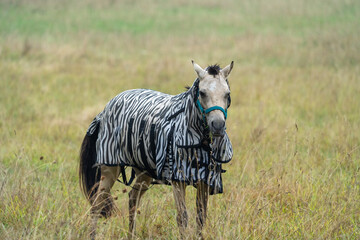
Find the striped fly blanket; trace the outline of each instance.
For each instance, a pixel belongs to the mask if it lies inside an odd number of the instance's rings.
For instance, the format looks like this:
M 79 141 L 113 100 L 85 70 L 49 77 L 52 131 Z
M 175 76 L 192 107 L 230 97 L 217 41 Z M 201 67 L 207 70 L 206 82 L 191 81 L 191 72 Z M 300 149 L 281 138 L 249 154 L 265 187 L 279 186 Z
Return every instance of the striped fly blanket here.
M 153 178 L 162 183 L 168 184 L 172 181 L 179 181 L 195 186 L 198 181 L 203 181 L 210 186 L 210 194 L 223 193 L 223 187 L 221 174 L 226 171 L 222 169 L 222 164 L 230 161 L 233 154 L 232 146 L 227 134 L 221 137 L 210 138 L 208 128 L 204 122 L 201 114 L 195 103 L 196 102 L 199 80 L 197 79 L 187 91 L 177 95 L 170 95 L 151 90 L 143 89 L 128 90 L 119 94 L 108 103 L 102 112 L 97 115 L 90 125 L 87 131 L 87 135 L 98 134 L 96 145 L 97 157 L 96 165 L 119 166 L 133 167 L 146 172 Z

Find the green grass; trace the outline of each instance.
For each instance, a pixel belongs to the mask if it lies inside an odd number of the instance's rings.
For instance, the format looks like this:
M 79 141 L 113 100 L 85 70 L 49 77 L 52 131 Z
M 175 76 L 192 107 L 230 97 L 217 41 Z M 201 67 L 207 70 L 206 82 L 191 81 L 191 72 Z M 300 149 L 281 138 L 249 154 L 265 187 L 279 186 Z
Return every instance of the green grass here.
M 149 88 L 173 94 L 179 93 L 196 78 L 190 60 L 194 60 L 204 67 L 208 64 L 219 63 L 224 66 L 234 59 L 235 66 L 229 80 L 232 92 L 232 105 L 229 110 L 228 127 L 235 153 L 233 161 L 223 167 L 228 170 L 223 177 L 225 194 L 210 197 L 207 225 L 204 232 L 207 239 L 360 239 L 360 33 L 358 26 L 360 15 L 360 4 L 356 1 L 228 1 L 199 0 L 194 2 L 142 1 L 78 1 L 3 1 L 0 5 L 0 158 L 0 239 L 86 239 L 89 231 L 89 206 L 80 191 L 77 173 L 79 147 L 89 123 L 111 98 L 121 91 L 132 88 Z M 176 225 L 176 212 L 171 190 L 168 186 L 155 186 L 144 196 L 137 222 L 138 239 L 175 239 L 179 237 Z M 119 216 L 99 222 L 99 236 L 105 239 L 126 237 L 127 221 L 127 187 L 118 183 L 113 189 L 113 194 L 118 196 Z M 187 204 L 190 216 L 189 237 L 195 233 L 195 190 L 188 187 Z

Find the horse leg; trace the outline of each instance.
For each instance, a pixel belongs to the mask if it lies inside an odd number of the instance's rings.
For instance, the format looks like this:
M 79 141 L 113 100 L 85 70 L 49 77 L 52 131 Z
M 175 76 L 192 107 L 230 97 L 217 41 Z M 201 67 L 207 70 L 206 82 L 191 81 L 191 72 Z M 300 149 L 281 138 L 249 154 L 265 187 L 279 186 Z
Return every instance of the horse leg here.
M 152 178 L 145 173 L 146 172 L 141 172 L 135 169 L 136 173 L 136 181 L 134 185 L 133 184 L 133 188 L 129 193 L 129 239 L 132 239 L 135 235 L 135 226 L 136 210 L 141 198 L 143 195 L 148 189 L 151 182 Z
M 186 208 L 185 199 L 185 194 L 186 184 L 183 182 L 178 182 L 174 181 L 173 183 L 172 181 L 173 188 L 173 192 L 176 206 L 177 210 L 177 224 L 179 228 L 180 234 L 181 239 L 183 239 L 185 234 L 185 230 L 187 226 L 188 220 L 188 216 Z
M 202 181 L 200 181 L 197 186 L 196 206 L 197 208 L 197 219 L 196 217 L 197 225 L 197 233 L 200 238 L 203 238 L 201 233 L 202 229 L 205 224 L 206 219 L 207 215 L 207 206 L 209 191 L 209 186 L 205 183 Z
M 106 217 L 110 216 L 113 209 L 113 200 L 110 193 L 110 190 L 114 184 L 119 175 L 120 171 L 120 167 L 117 166 L 113 167 L 102 165 L 101 168 L 101 176 L 97 193 L 96 193 L 92 202 L 91 211 L 92 224 L 91 231 L 90 235 L 91 239 L 95 239 L 97 223 L 98 218 L 102 215 Z

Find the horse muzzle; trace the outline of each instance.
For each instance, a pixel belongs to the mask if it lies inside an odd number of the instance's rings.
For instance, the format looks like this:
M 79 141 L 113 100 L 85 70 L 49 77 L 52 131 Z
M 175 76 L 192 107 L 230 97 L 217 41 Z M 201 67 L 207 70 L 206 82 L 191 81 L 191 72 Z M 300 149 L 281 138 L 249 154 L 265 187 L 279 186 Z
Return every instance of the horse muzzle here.
M 225 122 L 224 120 L 220 120 L 216 119 L 212 121 L 210 125 L 210 131 L 212 132 L 213 136 L 218 137 L 224 136 L 225 132 Z

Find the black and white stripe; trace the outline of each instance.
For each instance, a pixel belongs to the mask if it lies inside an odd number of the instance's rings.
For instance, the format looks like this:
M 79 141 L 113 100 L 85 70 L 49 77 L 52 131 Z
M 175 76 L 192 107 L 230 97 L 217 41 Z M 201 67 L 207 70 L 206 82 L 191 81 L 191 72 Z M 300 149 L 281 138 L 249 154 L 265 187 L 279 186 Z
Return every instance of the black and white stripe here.
M 204 144 L 206 129 L 203 123 L 201 115 L 195 104 L 196 93 L 199 82 L 198 78 L 188 91 L 174 96 L 151 90 L 141 89 L 128 90 L 119 94 L 108 103 L 103 111 L 96 116 L 86 134 L 91 135 L 99 128 L 98 138 L 96 143 L 97 159 L 97 165 L 105 164 L 111 166 L 117 165 L 134 167 L 147 171 L 150 176 L 165 183 L 173 181 L 182 181 L 192 185 L 201 180 L 210 185 L 211 194 L 223 192 L 221 173 L 223 172 L 221 163 L 230 161 L 233 154 L 231 143 L 227 135 L 221 138 L 215 138 L 212 143 Z

